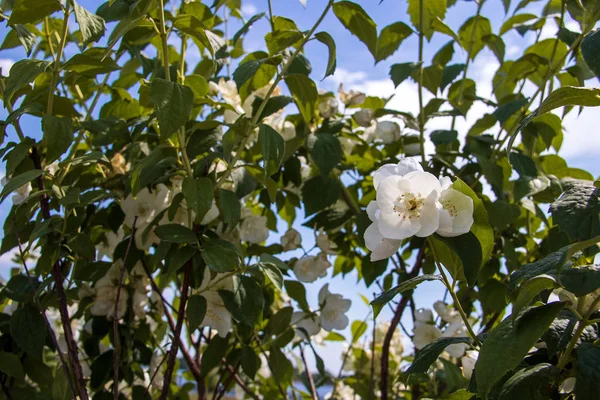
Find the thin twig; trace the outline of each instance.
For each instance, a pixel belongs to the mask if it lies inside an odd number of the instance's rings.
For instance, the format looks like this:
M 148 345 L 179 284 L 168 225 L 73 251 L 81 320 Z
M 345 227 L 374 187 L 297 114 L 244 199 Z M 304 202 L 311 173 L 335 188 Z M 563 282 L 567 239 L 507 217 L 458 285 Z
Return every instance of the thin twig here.
M 300 353 L 305 369 L 309 383 L 309 388 L 311 392 L 312 398 L 314 400 L 318 400 L 318 396 L 317 393 L 312 374 L 307 363 L 304 352 L 302 344 L 300 344 L 299 349 Z
M 120 270 L 119 280 L 117 288 L 115 303 L 113 313 L 113 338 L 114 342 L 113 363 L 113 396 L 114 400 L 118 400 L 119 394 L 118 384 L 119 380 L 120 350 L 120 341 L 118 329 L 118 313 L 120 297 L 126 268 L 126 264 L 131 246 L 136 233 L 136 229 L 137 215 L 133 222 L 132 230 Z
M 376 341 L 377 337 L 376 336 L 376 317 L 374 313 L 373 316 L 372 340 L 371 353 L 370 377 L 369 396 L 369 400 L 373 400 L 374 396 L 375 388 L 375 363 Z M 375 293 L 373 293 L 373 298 L 377 297 Z

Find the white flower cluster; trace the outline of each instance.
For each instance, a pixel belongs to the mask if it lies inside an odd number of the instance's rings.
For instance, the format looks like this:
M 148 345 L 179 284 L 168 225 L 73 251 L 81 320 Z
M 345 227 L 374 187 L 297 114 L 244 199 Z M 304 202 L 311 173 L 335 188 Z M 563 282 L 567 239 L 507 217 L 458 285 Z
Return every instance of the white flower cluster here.
M 227 310 L 222 299 L 218 293 L 219 290 L 224 290 L 233 291 L 233 281 L 232 277 L 225 274 L 219 273 L 211 280 L 211 274 L 209 269 L 205 267 L 202 283 L 197 292 L 206 299 L 207 306 L 205 316 L 199 327 L 209 327 L 216 330 L 221 337 L 225 337 L 232 326 L 232 319 L 230 314 Z
M 327 331 L 338 330 L 343 330 L 348 326 L 349 320 L 346 314 L 350 308 L 351 304 L 351 300 L 345 299 L 342 295 L 329 292 L 329 285 L 325 284 L 319 292 L 318 297 L 320 313 L 311 313 L 300 311 L 293 313 L 291 323 L 298 328 L 298 334 L 302 337 L 318 335 L 322 328 Z
M 320 278 L 327 276 L 327 269 L 332 265 L 327 258 L 327 255 L 335 255 L 337 252 L 337 246 L 333 242 L 329 240 L 327 233 L 321 228 L 315 234 L 315 239 L 316 245 L 321 251 L 320 253 L 314 256 L 305 256 L 299 259 L 295 264 L 293 270 L 296 277 L 300 282 L 310 283 L 315 281 Z
M 424 171 L 415 157 L 404 158 L 397 164 L 387 164 L 379 168 L 374 174 L 373 181 L 376 191 L 376 200 L 369 203 L 367 213 L 372 222 L 365 232 L 364 237 L 367 248 L 372 252 L 371 257 L 372 261 L 388 258 L 398 250 L 403 240 L 413 236 L 426 237 L 436 233 L 442 236 L 451 237 L 469 232 L 473 222 L 473 199 L 450 187 L 451 183 L 450 177 L 437 178 L 432 174 Z
M 459 313 L 450 306 L 441 301 L 437 301 L 434 305 L 435 312 L 441 317 L 442 321 L 446 324 L 443 331 L 434 324 L 433 313 L 431 309 L 420 309 L 415 312 L 415 323 L 413 331 L 413 343 L 416 349 L 419 350 L 441 337 L 467 337 L 467 331 Z M 467 344 L 460 343 L 448 346 L 445 351 L 452 357 L 458 358 L 464 356 Z

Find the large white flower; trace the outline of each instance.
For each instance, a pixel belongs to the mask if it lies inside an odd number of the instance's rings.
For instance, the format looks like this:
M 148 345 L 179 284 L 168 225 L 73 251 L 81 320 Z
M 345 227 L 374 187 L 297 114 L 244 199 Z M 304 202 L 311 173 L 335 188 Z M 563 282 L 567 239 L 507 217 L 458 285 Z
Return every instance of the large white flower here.
M 415 326 L 423 324 L 433 324 L 433 314 L 432 310 L 424 308 L 422 308 L 415 311 Z
M 326 331 L 331 331 L 335 329 L 340 330 L 344 329 L 349 325 L 349 320 L 345 313 L 351 308 L 351 300 L 344 299 L 342 295 L 329 292 L 327 283 L 320 289 L 318 297 L 320 307 L 321 305 L 320 320 L 321 325 Z
M 297 249 L 301 247 L 302 239 L 300 233 L 296 230 L 290 227 L 281 238 L 281 245 L 284 251 L 289 251 Z
M 319 333 L 321 329 L 321 327 L 315 315 L 305 312 L 299 311 L 292 314 L 291 324 L 296 326 L 298 332 L 302 337 L 306 337 L 306 334 L 313 336 Z
M 462 372 L 466 379 L 471 379 L 473 371 L 479 355 L 479 352 L 475 350 L 469 350 L 461 359 Z
M 286 118 L 283 112 L 279 112 L 267 117 L 264 121 L 264 123 L 269 125 L 282 136 L 285 142 L 292 139 L 296 136 L 296 130 L 295 125 L 291 122 L 286 120 Z
M 325 277 L 327 274 L 327 270 L 331 265 L 325 253 L 321 253 L 316 256 L 307 256 L 300 259 L 295 263 L 293 270 L 297 279 L 302 282 L 309 283 L 313 282 L 319 278 Z
M 434 325 L 428 324 L 419 324 L 414 326 L 413 333 L 413 343 L 416 349 L 419 350 L 429 344 L 433 342 L 437 339 L 442 336 L 442 332 Z
M 112 231 L 105 232 L 105 239 L 95 246 L 98 252 L 98 259 L 101 260 L 105 256 L 112 259 L 114 251 L 117 245 L 124 239 L 125 235 L 123 228 L 124 227 L 120 227 L 116 234 Z
M 452 323 L 446 327 L 445 331 L 443 332 L 442 337 L 463 337 L 467 336 L 467 331 L 464 324 L 461 319 L 460 321 Z M 446 347 L 445 351 L 452 357 L 458 358 L 463 356 L 468 345 L 464 343 L 456 343 L 458 344 L 453 344 Z
M 368 217 L 374 222 L 365 230 L 364 237 L 366 246 L 371 252 L 370 261 L 376 261 L 388 258 L 397 252 L 401 245 L 402 241 L 398 240 L 384 238 L 379 230 L 376 222 L 379 214 L 379 210 L 376 201 L 371 201 L 367 208 Z
M 448 188 L 441 193 L 439 200 L 441 205 L 439 227 L 436 232 L 441 236 L 450 237 L 458 236 L 469 232 L 474 222 L 473 215 L 474 207 L 473 200 L 468 196 L 452 188 Z
M 384 238 L 402 240 L 413 236 L 426 237 L 434 233 L 439 227 L 439 212 L 437 200 L 442 189 L 439 180 L 433 175 L 427 172 L 415 171 L 402 176 L 390 176 L 386 178 L 378 185 L 376 201 L 380 211 L 378 222 L 378 228 Z
M 423 172 L 423 169 L 417 158 L 418 157 L 404 157 L 396 164 L 386 164 L 382 166 L 374 173 L 373 178 L 373 183 L 376 190 L 379 184 L 386 178 L 395 175 L 399 176 L 403 176 L 411 172 L 419 171 Z
M 322 227 L 315 234 L 315 240 L 316 244 L 322 252 L 333 255 L 337 254 L 337 245 L 333 242 L 329 240 L 327 234 Z
M 258 244 L 263 242 L 268 239 L 269 234 L 269 230 L 267 226 L 267 216 L 249 215 L 243 219 L 240 228 L 240 239 L 249 243 Z
M 218 331 L 219 336 L 224 337 L 226 336 L 232 325 L 231 315 L 227 310 L 217 290 L 227 290 L 231 291 L 233 287 L 232 277 L 225 277 L 225 274 L 217 274 L 212 280 L 209 269 L 205 268 L 203 279 L 198 293 L 205 298 L 207 303 L 206 312 L 203 320 L 200 325 L 201 328 L 207 326 Z

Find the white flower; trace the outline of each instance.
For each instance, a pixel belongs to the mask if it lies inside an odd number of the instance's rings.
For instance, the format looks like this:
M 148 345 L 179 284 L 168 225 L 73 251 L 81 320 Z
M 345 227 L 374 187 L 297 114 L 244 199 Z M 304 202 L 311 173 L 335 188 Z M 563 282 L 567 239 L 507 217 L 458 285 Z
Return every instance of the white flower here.
M 301 243 L 302 239 L 300 233 L 296 230 L 290 227 L 281 238 L 281 245 L 284 251 L 289 251 L 297 249 L 301 247 Z
M 278 112 L 268 117 L 264 120 L 264 123 L 269 125 L 280 134 L 285 141 L 293 139 L 296 135 L 296 129 L 294 124 L 286 119 L 282 112 Z
M 352 388 L 341 381 L 336 384 L 335 397 L 334 396 L 334 392 L 327 393 L 324 398 L 326 400 L 359 400 L 362 398 L 356 394 Z
M 436 301 L 433 306 L 436 312 L 442 319 L 444 321 L 451 324 L 454 323 L 458 323 L 462 321 L 461 317 L 459 312 L 455 310 L 452 306 L 446 304 L 442 301 Z
M 442 337 L 463 337 L 467 336 L 467 331 L 464 324 L 461 319 L 460 321 L 452 323 L 446 327 L 445 331 L 443 332 Z M 452 357 L 458 358 L 463 356 L 468 345 L 464 343 L 456 343 L 458 344 L 453 344 L 446 347 L 445 351 Z
M 461 359 L 462 372 L 465 377 L 470 380 L 477 360 L 479 355 L 479 352 L 475 350 L 468 350 L 464 356 Z
M 321 101 L 318 105 L 319 114 L 325 119 L 330 118 L 336 115 L 338 111 L 338 101 L 333 97 L 327 97 L 325 100 Z
M 342 148 L 343 153 L 347 156 L 351 155 L 352 152 L 354 148 L 357 144 L 357 141 L 353 140 L 353 139 L 341 136 L 338 139 Z
M 12 196 L 12 200 L 14 205 L 18 205 L 24 202 L 29 196 L 32 190 L 32 187 L 30 183 L 21 186 L 15 190 L 15 194 Z M 3 177 L 1 181 L 2 185 L 4 186 L 8 183 L 7 177 Z
M 423 172 L 423 168 L 419 162 L 417 157 L 402 157 L 400 161 L 396 164 L 386 164 L 382 166 L 374 173 L 373 178 L 373 183 L 376 190 L 377 190 L 378 186 L 385 178 L 396 175 L 403 176 L 411 172 L 419 171 Z
M 54 161 L 54 162 L 47 166 L 46 168 L 46 172 L 53 176 L 55 176 L 59 169 L 58 161 Z
M 213 93 L 220 93 L 225 102 L 234 108 L 234 110 L 226 109 L 224 113 L 224 121 L 229 124 L 235 122 L 240 115 L 244 113 L 244 111 L 235 81 L 221 78 L 218 83 L 210 82 L 209 87 Z
M 416 349 L 419 350 L 438 339 L 442 334 L 440 330 L 434 325 L 424 323 L 416 325 L 413 330 L 413 343 Z
M 376 201 L 380 211 L 377 226 L 383 237 L 390 239 L 402 240 L 415 235 L 419 237 L 426 237 L 434 233 L 439 227 L 439 212 L 437 200 L 441 191 L 440 181 L 433 175 L 426 172 L 414 171 L 402 176 L 395 175 L 385 178 L 377 187 Z
M 158 390 L 162 390 L 163 383 L 164 379 L 164 374 L 163 376 L 162 367 L 167 364 L 162 361 L 165 356 L 158 353 L 154 353 L 151 358 L 149 369 L 150 380 L 152 378 L 152 386 Z
M 105 239 L 95 246 L 98 252 L 98 259 L 101 260 L 105 256 L 112 259 L 114 251 L 117 245 L 123 241 L 125 235 L 122 225 L 115 234 L 112 230 L 105 233 Z
M 433 314 L 432 310 L 424 308 L 422 308 L 415 311 L 415 326 L 423 324 L 432 324 L 433 322 Z
M 353 114 L 353 118 L 359 126 L 366 127 L 370 127 L 372 123 L 375 114 L 374 110 L 373 110 L 369 108 L 365 108 L 360 110 Z
M 566 380 L 560 384 L 559 391 L 561 393 L 572 393 L 575 388 L 576 382 L 576 378 L 574 377 L 570 377 L 566 379 L 564 379 Z
M 137 216 L 136 229 L 142 231 L 141 227 L 146 225 L 152 221 L 155 215 L 167 207 L 169 198 L 169 190 L 165 185 L 159 184 L 151 193 L 146 187 L 138 192 L 136 198 L 131 194 L 121 203 L 121 207 L 126 216 L 124 221 L 127 226 L 132 227 L 135 219 Z
M 390 121 L 379 121 L 374 124 L 376 124 L 375 137 L 380 140 L 385 144 L 389 144 L 394 142 L 400 139 L 401 132 L 400 127 L 396 122 Z
M 461 235 L 470 231 L 470 229 L 474 222 L 473 215 L 474 207 L 473 200 L 468 196 L 454 189 L 448 188 L 440 194 L 439 202 L 443 208 L 440 211 L 439 229 L 436 231 L 439 235 L 447 237 L 452 237 Z
M 319 278 L 325 277 L 327 274 L 327 270 L 331 265 L 325 253 L 321 253 L 316 256 L 307 256 L 300 259 L 296 262 L 293 269 L 296 277 L 299 281 L 307 283 L 313 282 Z
M 337 254 L 337 245 L 329 240 L 326 232 L 324 232 L 323 228 L 320 228 L 318 232 L 315 233 L 315 238 L 316 244 L 320 249 L 324 253 L 333 255 Z
M 211 281 L 211 275 L 209 269 L 205 268 L 203 279 L 198 293 L 205 298 L 207 303 L 206 312 L 203 320 L 200 325 L 201 328 L 207 326 L 218 331 L 219 336 L 225 337 L 232 326 L 231 316 L 217 291 L 222 289 L 231 291 L 233 287 L 232 277 L 224 278 L 225 274 L 217 274 Z
M 331 331 L 335 329 L 340 330 L 344 329 L 349 325 L 349 320 L 345 313 L 351 308 L 351 300 L 345 299 L 339 294 L 332 294 L 328 289 L 328 284 L 325 284 L 319 292 L 318 298 L 319 300 L 319 305 L 321 306 L 320 319 L 321 326 L 327 331 Z
M 260 366 L 258 371 L 257 374 L 262 377 L 267 379 L 271 377 L 271 370 L 269 366 L 267 357 L 262 353 L 259 354 L 260 362 Z
M 240 239 L 249 243 L 258 244 L 263 242 L 268 239 L 269 234 L 269 230 L 267 227 L 267 216 L 250 215 L 243 219 L 240 228 Z
M 320 332 L 321 328 L 317 320 L 315 315 L 300 311 L 293 313 L 291 321 L 291 324 L 296 326 L 296 328 L 301 328 L 298 331 L 299 335 L 306 338 L 306 333 L 310 336 L 314 336 Z
M 220 213 L 215 200 L 213 198 L 213 201 L 211 207 L 207 213 L 206 213 L 201 222 L 201 225 L 207 225 L 209 224 L 217 218 L 220 214 Z
M 376 261 L 388 258 L 395 254 L 400 247 L 402 242 L 401 240 L 387 239 L 382 236 L 377 226 L 377 219 L 379 210 L 376 201 L 371 201 L 367 208 L 367 213 L 369 217 L 373 222 L 366 230 L 364 234 L 365 245 L 371 252 L 370 261 Z
M 403 146 L 404 154 L 408 156 L 415 156 L 419 154 L 420 154 L 420 143 L 416 142 L 418 143 L 412 143 L 406 144 Z
M 366 99 L 366 94 L 352 90 L 345 92 L 343 88 L 343 84 L 340 84 L 338 91 L 341 101 L 347 106 L 361 105 Z
M 117 289 L 120 270 L 122 263 L 121 261 L 114 263 L 105 276 L 99 279 L 94 286 L 95 296 L 94 301 L 90 309 L 91 314 L 95 316 L 104 316 L 112 319 L 114 313 L 115 303 L 117 299 Z M 127 310 L 128 292 L 121 286 L 117 311 L 117 319 L 121 319 L 125 314 Z

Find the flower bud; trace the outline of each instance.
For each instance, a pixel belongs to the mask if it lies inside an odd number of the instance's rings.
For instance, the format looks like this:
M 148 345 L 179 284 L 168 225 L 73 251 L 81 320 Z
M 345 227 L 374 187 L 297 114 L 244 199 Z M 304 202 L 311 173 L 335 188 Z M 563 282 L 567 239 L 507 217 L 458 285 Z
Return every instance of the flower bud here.
M 336 115 L 338 111 L 338 101 L 333 97 L 329 97 L 319 103 L 318 106 L 319 113 L 321 117 L 326 119 L 332 117 Z
M 363 127 L 367 127 L 371 126 L 373 119 L 375 114 L 373 110 L 369 108 L 365 108 L 360 110 L 353 114 L 354 119 L 358 125 Z

